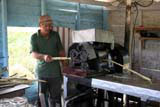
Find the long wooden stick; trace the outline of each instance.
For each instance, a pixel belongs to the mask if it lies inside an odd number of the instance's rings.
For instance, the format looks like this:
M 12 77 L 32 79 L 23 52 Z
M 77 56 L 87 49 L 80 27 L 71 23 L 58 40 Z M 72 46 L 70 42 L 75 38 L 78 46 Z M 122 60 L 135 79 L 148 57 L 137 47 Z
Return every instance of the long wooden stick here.
M 71 57 L 52 57 L 52 60 L 71 60 Z
M 31 80 L 34 81 L 42 82 L 46 83 L 48 81 L 42 80 L 37 79 L 39 80 L 36 79 Z
M 6 78 L 0 79 L 0 82 L 6 82 L 14 80 L 18 80 L 31 81 L 35 81 L 42 82 L 46 82 L 48 81 L 37 79 L 30 79 L 24 78 L 12 77 L 8 77 L 10 78 Z
M 125 69 L 135 74 L 145 80 L 150 81 L 148 82 L 152 83 L 151 79 L 133 70 L 128 68 L 123 65 L 112 60 L 106 60 L 109 61 L 115 64 L 120 66 Z

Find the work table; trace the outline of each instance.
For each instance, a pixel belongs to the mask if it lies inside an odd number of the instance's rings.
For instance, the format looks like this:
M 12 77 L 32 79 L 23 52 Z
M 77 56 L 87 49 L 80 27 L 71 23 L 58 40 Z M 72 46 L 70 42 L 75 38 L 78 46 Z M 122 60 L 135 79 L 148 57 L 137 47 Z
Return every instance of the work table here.
M 120 93 L 137 97 L 141 98 L 141 101 L 145 102 L 149 100 L 152 101 L 160 102 L 160 80 L 152 80 L 152 84 L 145 80 L 133 74 L 124 72 L 126 73 L 120 74 L 106 74 L 105 76 L 101 76 L 90 78 L 83 77 L 79 76 L 70 75 L 68 74 L 64 74 L 64 97 L 67 97 L 67 82 L 70 81 L 75 81 L 81 84 L 91 87 L 101 89 L 108 91 L 116 92 Z M 144 105 L 143 107 L 145 107 Z

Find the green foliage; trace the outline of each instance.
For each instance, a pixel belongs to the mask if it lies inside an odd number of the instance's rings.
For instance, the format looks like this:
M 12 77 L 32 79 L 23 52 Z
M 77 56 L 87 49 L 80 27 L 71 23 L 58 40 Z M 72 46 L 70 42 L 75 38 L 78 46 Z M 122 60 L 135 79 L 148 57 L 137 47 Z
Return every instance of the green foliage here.
M 8 43 L 9 59 L 9 67 L 11 67 L 17 64 L 19 64 L 26 68 L 31 72 L 35 72 L 34 71 L 35 60 L 31 57 L 30 50 L 30 38 L 33 33 L 34 32 L 17 32 L 9 31 L 8 34 Z

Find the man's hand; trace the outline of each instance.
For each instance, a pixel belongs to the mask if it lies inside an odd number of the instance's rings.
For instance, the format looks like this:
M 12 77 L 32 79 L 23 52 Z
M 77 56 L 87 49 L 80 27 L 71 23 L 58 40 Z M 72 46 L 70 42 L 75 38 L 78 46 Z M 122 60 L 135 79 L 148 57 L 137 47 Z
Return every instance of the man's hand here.
M 63 68 L 64 67 L 68 67 L 68 62 L 69 61 L 66 60 L 62 61 Z
M 44 55 L 43 58 L 45 62 L 52 62 L 53 61 L 52 56 L 48 55 Z
M 48 55 L 35 52 L 33 52 L 31 53 L 34 58 L 40 60 L 44 60 L 46 62 L 52 62 L 53 61 L 52 56 Z

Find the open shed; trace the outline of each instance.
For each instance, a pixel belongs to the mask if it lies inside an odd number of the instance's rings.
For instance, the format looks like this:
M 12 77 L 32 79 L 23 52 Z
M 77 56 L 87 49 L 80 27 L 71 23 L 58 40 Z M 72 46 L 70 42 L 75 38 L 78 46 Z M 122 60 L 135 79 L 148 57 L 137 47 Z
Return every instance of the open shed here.
M 53 19 L 55 28 L 61 35 L 61 39 L 66 50 L 68 50 L 69 46 L 70 38 L 71 33 L 67 33 L 64 32 L 77 31 L 89 29 L 99 29 L 113 32 L 114 38 L 114 43 L 117 43 L 126 48 L 129 56 L 129 66 L 134 70 L 152 79 L 160 80 L 160 45 L 160 4 L 158 0 L 110 0 L 106 1 L 86 0 L 0 0 L 0 71 L 5 71 L 9 72 L 8 69 L 8 61 L 9 57 L 8 52 L 8 40 L 7 27 L 11 26 L 20 27 L 39 27 L 38 22 L 39 16 L 46 14 L 50 15 Z M 152 97 L 154 98 L 150 100 L 156 99 L 156 101 L 160 101 L 160 97 Z M 147 97 L 145 100 L 150 97 L 147 93 Z M 159 94 L 160 90 L 155 92 Z M 126 40 L 126 38 L 131 40 Z M 127 92 L 123 93 L 128 94 Z

